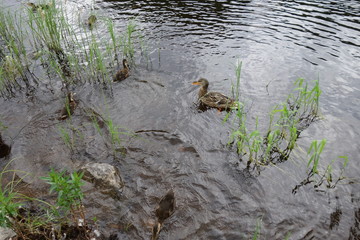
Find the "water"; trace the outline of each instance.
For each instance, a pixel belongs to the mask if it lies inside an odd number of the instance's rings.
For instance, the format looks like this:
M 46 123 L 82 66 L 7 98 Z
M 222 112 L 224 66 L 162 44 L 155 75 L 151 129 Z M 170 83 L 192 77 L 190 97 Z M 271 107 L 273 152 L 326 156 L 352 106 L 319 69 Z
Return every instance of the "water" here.
M 61 93 L 37 92 L 33 98 L 1 99 L 1 119 L 9 128 L 3 135 L 5 141 L 15 137 L 12 147 L 13 168 L 28 171 L 37 176 L 45 174 L 49 167 L 75 169 L 87 162 L 106 162 L 118 166 L 127 185 L 119 200 L 96 192 L 88 186 L 86 202 L 89 216 L 96 216 L 99 220 L 100 229 L 105 229 L 107 233 L 117 233 L 120 239 L 150 239 L 149 225 L 154 217 L 154 210 L 160 197 L 173 187 L 177 201 L 177 207 L 173 216 L 167 220 L 159 239 L 250 239 L 255 230 L 257 219 L 262 219 L 260 239 L 284 239 L 288 233 L 291 239 L 359 239 L 360 199 L 358 180 L 360 145 L 358 141 L 360 135 L 359 124 L 360 30 L 360 1 L 255 1 L 97 1 L 94 5 L 99 20 L 101 16 L 113 18 L 119 31 L 129 18 L 135 17 L 144 30 L 150 55 L 150 61 L 139 57 L 133 75 L 125 81 L 114 85 L 114 97 L 105 100 L 99 88 L 87 85 L 77 87 L 76 92 L 83 103 L 111 116 L 115 123 L 139 133 L 140 138 L 125 138 L 123 143 L 127 150 L 127 156 L 114 159 L 104 140 L 89 126 L 91 122 L 78 111 L 73 120 L 83 128 L 87 137 L 79 145 L 80 152 L 74 155 L 64 146 L 53 119 L 56 108 L 62 104 Z M 221 122 L 226 114 L 213 111 L 199 112 L 195 105 L 198 89 L 191 85 L 192 81 L 205 76 L 210 82 L 210 89 L 230 94 L 231 85 L 235 82 L 235 65 L 238 58 L 243 64 L 241 79 L 241 100 L 249 107 L 248 126 L 254 126 L 256 116 L 264 129 L 268 121 L 267 116 L 273 105 L 282 102 L 293 88 L 293 82 L 300 77 L 310 80 L 319 79 L 322 92 L 320 104 L 322 118 L 303 132 L 298 142 L 299 149 L 293 152 L 289 161 L 264 169 L 259 176 L 248 172 L 242 162 L 237 166 L 237 155 L 226 147 L 232 124 Z M 322 156 L 323 166 L 340 156 L 347 155 L 350 160 L 345 176 L 354 178 L 354 184 L 339 185 L 334 189 L 318 192 L 310 185 L 303 187 L 294 195 L 291 190 L 306 178 L 307 150 L 312 140 L 327 138 L 327 144 Z M 68 1 L 66 6 L 85 15 L 91 8 L 91 1 Z M 33 188 L 40 190 L 45 188 L 35 178 Z M 100 21 L 98 31 L 107 31 Z M 341 161 L 334 163 L 334 169 L 339 169 Z M 125 226 L 130 223 L 134 225 L 126 231 Z

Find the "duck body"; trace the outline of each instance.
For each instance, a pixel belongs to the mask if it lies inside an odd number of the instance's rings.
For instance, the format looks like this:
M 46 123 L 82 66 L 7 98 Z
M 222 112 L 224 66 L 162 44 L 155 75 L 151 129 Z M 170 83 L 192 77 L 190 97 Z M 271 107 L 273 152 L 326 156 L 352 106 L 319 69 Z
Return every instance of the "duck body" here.
M 6 157 L 6 156 L 10 154 L 11 148 L 11 147 L 4 143 L 2 137 L 0 133 L 0 158 Z
M 97 19 L 98 18 L 94 15 L 90 15 L 88 19 L 88 22 L 87 22 L 89 26 L 89 27 L 93 27 L 93 26 L 95 23 Z
M 41 10 L 45 10 L 50 8 L 51 4 L 41 4 L 27 3 L 28 6 L 31 7 L 32 10 L 34 11 Z
M 175 199 L 173 190 L 171 190 L 160 200 L 159 205 L 155 212 L 159 223 L 163 223 L 167 218 L 171 216 L 174 211 L 175 205 Z
M 208 92 L 207 89 L 208 91 L 209 82 L 205 79 L 204 78 L 200 78 L 199 80 L 192 83 L 194 85 L 200 85 L 201 87 L 199 91 L 199 99 L 200 103 L 208 107 L 215 108 L 216 108 L 220 110 L 229 110 L 230 108 L 235 106 L 235 100 L 221 93 L 217 92 Z
M 124 80 L 130 76 L 130 68 L 126 59 L 123 59 L 123 69 L 119 70 L 115 75 L 113 79 L 114 82 L 119 81 L 120 81 Z
M 73 114 L 75 109 L 77 106 L 77 104 L 74 98 L 74 94 L 75 95 L 73 92 L 69 92 L 67 96 L 66 102 L 66 106 L 62 109 L 59 119 L 60 120 L 64 120 Z
M 155 214 L 157 218 L 157 221 L 155 225 L 152 230 L 152 240 L 154 240 L 158 239 L 160 231 L 161 231 L 162 227 L 164 221 L 172 215 L 175 209 L 175 198 L 173 190 L 170 190 L 160 201 L 158 206 L 156 210 L 155 209 Z

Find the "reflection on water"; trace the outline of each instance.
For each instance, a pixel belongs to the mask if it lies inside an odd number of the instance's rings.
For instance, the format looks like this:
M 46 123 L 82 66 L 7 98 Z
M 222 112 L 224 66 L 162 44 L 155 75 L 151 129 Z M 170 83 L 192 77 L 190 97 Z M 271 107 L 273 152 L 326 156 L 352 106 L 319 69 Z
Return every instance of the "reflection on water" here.
M 126 185 L 120 201 L 89 190 L 86 201 L 90 215 L 98 218 L 100 227 L 122 239 L 148 239 L 151 235 L 149 224 L 154 217 L 154 210 L 159 200 L 170 188 L 174 189 L 177 205 L 174 215 L 166 221 L 159 239 L 251 239 L 257 219 L 262 219 L 261 236 L 265 239 L 283 239 L 290 233 L 290 239 L 340 239 L 358 236 L 358 217 L 359 201 L 349 201 L 354 198 L 360 199 L 358 184 L 341 186 L 326 193 L 316 192 L 310 187 L 304 187 L 294 196 L 291 191 L 306 175 L 306 149 L 313 139 L 328 139 L 323 161 L 330 161 L 340 155 L 349 155 L 350 167 L 345 175 L 357 177 L 360 165 L 357 161 L 359 150 L 359 92 L 360 24 L 359 17 L 360 3 L 356 1 L 261 1 L 190 1 L 97 1 L 94 5 L 98 20 L 96 31 L 106 31 L 106 26 L 100 22 L 104 15 L 114 19 L 116 26 L 124 26 L 128 18 L 135 17 L 144 29 L 150 55 L 149 63 L 141 59 L 129 78 L 113 86 L 114 96 L 104 100 L 104 94 L 91 86 L 78 86 L 75 90 L 80 101 L 80 109 L 90 106 L 98 111 L 111 116 L 114 122 L 136 132 L 138 138 L 130 138 L 123 141 L 127 151 L 126 156 L 114 158 L 107 145 L 91 126 L 91 121 L 78 112 L 71 118 L 87 135 L 79 145 L 80 151 L 74 154 L 65 150 L 53 121 L 55 109 L 62 105 L 61 99 L 47 92 L 38 92 L 33 102 L 28 99 L 0 100 L 2 121 L 19 135 L 12 146 L 12 157 L 17 157 L 12 166 L 39 175 L 51 166 L 59 168 L 75 168 L 89 162 L 106 162 L 118 166 Z M 259 125 L 266 127 L 268 113 L 273 105 L 282 101 L 291 89 L 296 78 L 303 77 L 309 80 L 319 77 L 322 90 L 321 109 L 324 118 L 302 133 L 298 150 L 290 161 L 266 169 L 257 178 L 245 170 L 236 153 L 226 146 L 232 126 L 231 122 L 223 123 L 224 114 L 211 111 L 199 112 L 196 107 L 197 89 L 190 84 L 201 76 L 209 79 L 211 90 L 229 93 L 235 79 L 234 66 L 239 57 L 243 62 L 241 85 L 241 100 L 248 106 L 250 127 L 259 116 Z M 67 1 L 73 13 L 85 15 L 91 10 L 92 1 Z M 4 139 L 17 135 L 6 132 Z M 131 222 L 132 228 L 126 228 Z
M 177 43 L 202 48 L 209 46 L 219 46 L 223 40 L 227 40 L 226 46 L 230 48 L 236 47 L 236 43 L 228 40 L 232 39 L 237 40 L 238 44 L 244 39 L 265 44 L 273 44 L 269 39 L 287 41 L 314 51 L 319 47 L 324 47 L 328 49 L 330 55 L 338 56 L 340 45 L 360 46 L 358 37 L 360 29 L 358 15 L 360 7 L 358 2 L 352 1 L 337 1 L 330 4 L 326 1 L 206 1 L 105 1 L 107 7 L 115 8 L 119 13 L 120 17 L 139 16 L 146 22 L 152 23 L 155 31 L 168 41 L 177 37 L 191 37 Z M 359 56 L 359 49 L 354 55 Z

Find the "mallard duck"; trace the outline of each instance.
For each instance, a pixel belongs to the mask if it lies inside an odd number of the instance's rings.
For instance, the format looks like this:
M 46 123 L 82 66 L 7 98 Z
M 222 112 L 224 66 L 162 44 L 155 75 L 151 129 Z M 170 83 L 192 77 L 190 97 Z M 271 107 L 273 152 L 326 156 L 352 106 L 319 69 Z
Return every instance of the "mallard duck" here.
M 128 76 L 129 78 L 130 72 L 130 68 L 126 59 L 123 59 L 123 69 L 119 70 L 115 75 L 113 79 L 113 81 L 120 81 L 125 80 Z
M 227 110 L 234 106 L 235 106 L 235 100 L 228 97 L 221 93 L 217 92 L 208 92 L 208 89 L 209 83 L 206 79 L 202 78 L 199 79 L 199 80 L 192 83 L 194 85 L 201 85 L 198 95 L 200 103 L 208 107 L 216 108 L 220 110 Z
M 87 22 L 90 28 L 91 27 L 92 27 L 96 21 L 97 19 L 98 18 L 94 15 L 90 15 L 88 19 L 88 22 Z
M 71 92 L 69 92 L 67 96 L 66 103 L 65 107 L 62 110 L 60 115 L 59 120 L 63 120 L 72 115 L 77 105 L 77 104 L 74 98 L 75 93 Z
M 159 234 L 162 228 L 163 222 L 169 217 L 173 214 L 175 207 L 175 199 L 173 190 L 171 190 L 160 200 L 159 205 L 155 211 L 155 213 L 157 217 L 157 221 L 152 230 L 152 240 L 157 240 L 159 236 Z
M 35 11 L 42 9 L 41 10 L 49 9 L 50 5 L 51 7 L 51 3 L 49 4 L 41 4 L 27 3 L 28 6 L 31 7 L 32 10 Z
M 0 133 L 0 158 L 6 157 L 6 156 L 10 154 L 11 148 L 11 147 L 4 143 L 2 137 Z

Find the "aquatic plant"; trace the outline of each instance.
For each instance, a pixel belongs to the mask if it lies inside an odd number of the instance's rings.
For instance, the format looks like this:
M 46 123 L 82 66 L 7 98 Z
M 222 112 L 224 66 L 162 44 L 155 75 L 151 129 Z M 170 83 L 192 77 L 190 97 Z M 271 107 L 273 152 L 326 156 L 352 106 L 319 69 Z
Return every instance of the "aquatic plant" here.
M 312 184 L 313 187 L 319 191 L 321 186 L 323 186 L 324 182 L 326 183 L 325 186 L 327 188 L 335 188 L 340 181 L 345 179 L 344 174 L 346 168 L 349 160 L 347 156 L 338 156 L 339 159 L 343 160 L 342 166 L 335 173 L 333 165 L 337 160 L 333 160 L 325 167 L 320 165 L 321 154 L 324 149 L 326 144 L 326 140 L 324 139 L 320 141 L 316 140 L 312 141 L 307 153 L 309 157 L 307 167 L 308 171 L 307 176 L 301 183 L 295 186 L 292 190 L 293 194 L 297 193 L 298 189 L 306 185 Z M 324 168 L 326 170 L 320 170 Z
M 294 83 L 295 87 L 293 91 L 287 98 L 286 102 L 275 106 L 269 114 L 269 123 L 266 134 L 263 137 L 258 128 L 258 118 L 256 121 L 255 130 L 251 131 L 247 130 L 246 115 L 243 104 L 238 103 L 238 107 L 235 111 L 237 126 L 230 135 L 229 144 L 234 143 L 236 144 L 237 151 L 240 156 L 240 160 L 247 160 L 247 167 L 250 167 L 252 164 L 257 167 L 287 160 L 290 154 L 296 145 L 296 142 L 302 130 L 309 126 L 311 122 L 315 121 L 318 113 L 319 97 L 321 93 L 317 80 L 314 86 L 311 90 L 303 79 L 299 79 Z M 237 82 L 237 86 L 240 86 L 240 70 L 238 66 L 236 70 Z M 229 113 L 225 118 L 226 121 L 229 117 Z
M 314 81 L 314 85 L 311 88 L 304 79 L 300 78 L 295 81 L 293 91 L 287 96 L 286 101 L 273 107 L 269 114 L 269 125 L 268 123 L 266 134 L 261 134 L 258 125 L 258 118 L 256 118 L 255 129 L 251 131 L 248 130 L 247 123 L 247 118 L 244 105 L 238 100 L 237 108 L 233 108 L 232 111 L 226 114 L 224 121 L 228 121 L 231 114 L 235 115 L 233 122 L 235 127 L 230 134 L 228 144 L 237 146 L 235 147 L 241 161 L 246 161 L 246 166 L 248 169 L 252 166 L 260 171 L 262 166 L 273 165 L 287 160 L 292 152 L 296 147 L 296 143 L 301 132 L 305 129 L 318 118 L 319 104 L 319 100 L 321 93 L 318 80 Z M 343 174 L 348 161 L 347 157 L 343 156 L 339 157 L 345 161 L 335 181 L 334 179 L 333 166 L 335 160 L 326 166 L 324 171 L 319 171 L 320 161 L 320 156 L 326 144 L 326 140 L 324 138 L 321 142 L 313 141 L 310 146 L 308 152 L 309 159 L 307 164 L 308 172 L 308 176 L 298 185 L 292 190 L 294 194 L 302 186 L 312 183 L 315 188 L 319 188 L 326 181 L 326 188 L 334 188 L 338 182 L 344 179 Z M 238 61 L 235 69 L 236 81 L 236 87 L 233 87 L 233 95 L 238 98 L 240 89 L 241 62 Z
M 318 168 L 320 157 L 321 154 L 324 148 L 326 143 L 326 139 L 323 139 L 319 144 L 318 141 L 314 140 L 310 146 L 310 147 L 307 153 L 309 154 L 307 155 L 311 154 L 310 158 L 308 162 L 307 167 L 308 167 L 312 164 L 311 172 L 314 174 L 318 174 Z

